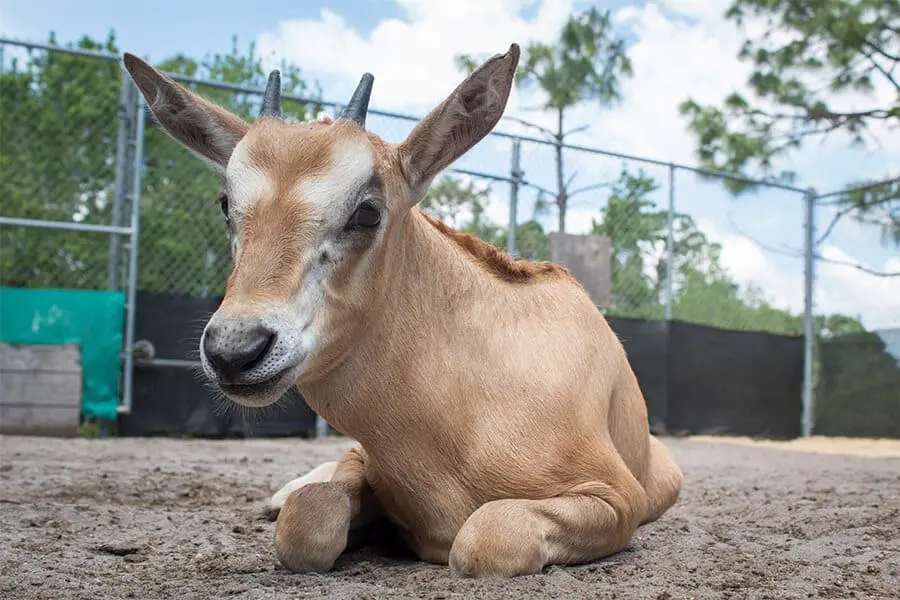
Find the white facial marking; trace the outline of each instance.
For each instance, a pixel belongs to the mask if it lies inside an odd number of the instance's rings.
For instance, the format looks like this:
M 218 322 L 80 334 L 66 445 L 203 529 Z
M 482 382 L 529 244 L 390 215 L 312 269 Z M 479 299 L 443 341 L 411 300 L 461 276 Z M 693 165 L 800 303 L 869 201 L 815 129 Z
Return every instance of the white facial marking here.
M 249 204 L 264 196 L 273 186 L 267 174 L 258 168 L 251 165 L 249 157 L 246 139 L 242 139 L 235 147 L 227 165 L 226 174 L 228 185 L 229 203 L 236 215 L 246 212 Z
M 344 219 L 359 199 L 358 193 L 369 180 L 374 172 L 374 159 L 368 146 L 357 140 L 345 140 L 334 149 L 330 169 L 324 177 L 303 181 L 300 186 L 302 198 L 310 206 L 313 213 L 325 222 L 332 223 L 335 218 Z M 334 265 L 340 259 L 338 246 L 327 234 L 309 249 L 304 261 L 309 267 L 304 275 L 293 303 L 299 335 L 299 344 L 308 352 L 300 371 L 314 358 L 319 335 L 315 330 L 315 321 L 324 304 L 326 286 Z M 329 257 L 324 262 L 322 256 Z
M 334 150 L 330 169 L 324 177 L 305 181 L 301 183 L 300 189 L 303 200 L 309 204 L 317 215 L 325 218 L 336 213 L 349 202 L 355 200 L 353 194 L 365 184 L 373 174 L 374 160 L 370 150 L 361 140 L 343 140 Z

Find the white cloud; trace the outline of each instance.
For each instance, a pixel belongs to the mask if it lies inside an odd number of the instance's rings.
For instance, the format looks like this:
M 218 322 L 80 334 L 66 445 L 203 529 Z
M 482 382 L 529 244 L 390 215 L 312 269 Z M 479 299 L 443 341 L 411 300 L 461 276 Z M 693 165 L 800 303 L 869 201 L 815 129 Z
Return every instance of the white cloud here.
M 801 271 L 802 265 L 795 264 L 793 268 L 778 268 L 773 264 L 771 255 L 756 242 L 746 235 L 725 232 L 709 219 L 700 219 L 697 223 L 698 228 L 713 242 L 722 244 L 721 263 L 730 273 L 735 281 L 745 288 L 750 285 L 758 286 L 762 289 L 770 302 L 779 308 L 796 313 L 803 312 L 803 284 Z M 799 264 L 799 259 L 794 258 L 794 262 Z
M 814 300 L 816 314 L 843 314 L 854 317 L 860 317 L 867 328 L 895 328 L 899 320 L 896 299 L 900 297 L 900 277 L 878 277 L 851 266 L 860 265 L 871 270 L 885 272 L 900 272 L 900 257 L 892 257 L 879 264 L 868 263 L 831 244 L 825 244 L 818 251 L 824 260 L 817 260 L 815 267 Z M 802 263 L 799 256 L 781 260 L 781 269 L 776 263 L 774 255 L 744 235 L 724 233 L 709 220 L 703 219 L 697 225 L 711 240 L 722 245 L 722 263 L 742 287 L 752 284 L 761 287 L 774 305 L 797 314 L 803 311 L 803 284 Z
M 878 277 L 842 263 L 857 264 L 869 269 L 889 273 L 900 272 L 900 257 L 892 257 L 879 264 L 869 264 L 833 245 L 827 244 L 821 248 L 820 253 L 825 260 L 817 261 L 816 270 L 816 298 L 817 310 L 821 312 L 846 314 L 852 316 L 861 314 L 865 325 L 870 328 L 888 328 L 897 326 L 899 314 L 897 300 L 900 296 L 900 277 Z
M 365 37 L 349 27 L 343 17 L 327 9 L 323 9 L 319 20 L 288 20 L 280 22 L 276 31 L 262 33 L 257 42 L 263 56 L 288 57 L 312 76 L 320 79 L 332 95 L 351 92 L 363 71 L 371 71 L 376 77 L 372 103 L 382 109 L 410 111 L 421 114 L 442 100 L 464 77 L 454 64 L 454 55 L 461 52 L 494 54 L 505 52 L 513 41 L 522 43 L 526 40 L 548 40 L 557 34 L 560 26 L 571 11 L 571 3 L 565 0 L 545 0 L 533 18 L 527 21 L 517 14 L 529 2 L 522 0 L 456 0 L 452 3 L 417 0 L 397 0 L 408 20 L 384 19 Z

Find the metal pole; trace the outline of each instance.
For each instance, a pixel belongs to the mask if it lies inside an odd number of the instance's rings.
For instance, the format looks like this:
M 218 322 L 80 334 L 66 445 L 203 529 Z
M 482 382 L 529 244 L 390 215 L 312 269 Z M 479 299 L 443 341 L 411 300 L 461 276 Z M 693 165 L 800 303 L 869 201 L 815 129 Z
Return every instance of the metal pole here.
M 804 361 L 802 399 L 802 419 L 801 428 L 803 437 L 810 437 L 813 431 L 814 423 L 814 397 L 813 368 L 815 337 L 814 324 L 814 308 L 815 226 L 814 219 L 815 215 L 816 191 L 810 187 L 805 194 L 804 284 Z
M 141 97 L 137 94 L 134 95 L 136 123 L 134 141 L 134 153 L 133 184 L 131 210 L 131 227 L 132 231 L 130 243 L 126 313 L 125 352 L 123 403 L 119 410 L 127 415 L 131 411 L 133 399 L 133 372 L 134 358 L 133 354 L 136 306 L 136 295 L 138 264 L 139 230 L 140 220 L 140 204 L 142 189 L 143 155 L 145 120 L 145 111 L 141 110 Z
M 57 230 L 84 232 L 102 233 L 124 235 L 131 235 L 131 227 L 116 227 L 109 225 L 92 224 L 67 221 L 47 221 L 36 219 L 0 216 L 0 225 L 4 225 L 35 228 Z
M 674 263 L 675 259 L 674 242 L 675 196 L 675 164 L 669 164 L 669 199 L 667 224 L 668 230 L 666 249 L 666 272 L 665 295 L 665 317 L 666 321 L 671 321 L 673 314 L 674 293 L 673 289 L 674 283 Z
M 117 141 L 115 188 L 111 217 L 111 226 L 121 226 L 122 214 L 127 188 L 129 172 L 127 161 L 129 135 L 134 102 L 130 92 L 134 89 L 130 84 L 130 76 L 123 69 L 120 91 L 118 116 L 119 126 Z M 108 261 L 108 289 L 115 290 L 120 288 L 120 277 L 122 242 L 122 237 L 112 234 L 110 238 L 110 247 Z
M 515 256 L 518 254 L 517 245 L 517 212 L 519 185 L 522 175 L 520 165 L 520 156 L 521 142 L 518 138 L 514 138 L 512 145 L 510 197 L 508 229 L 507 244 L 507 253 L 511 256 Z

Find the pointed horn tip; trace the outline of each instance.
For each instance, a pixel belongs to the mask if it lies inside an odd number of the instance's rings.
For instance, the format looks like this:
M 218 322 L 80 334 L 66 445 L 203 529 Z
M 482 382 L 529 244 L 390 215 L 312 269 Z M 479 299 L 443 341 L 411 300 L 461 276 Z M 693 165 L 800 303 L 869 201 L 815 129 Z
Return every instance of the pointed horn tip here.
M 270 72 L 267 81 L 267 88 L 277 87 L 277 90 L 280 95 L 281 89 L 281 75 L 279 69 L 275 69 Z
M 365 72 L 361 77 L 357 89 L 363 91 L 367 94 L 370 94 L 372 90 L 374 82 L 374 77 L 370 72 Z

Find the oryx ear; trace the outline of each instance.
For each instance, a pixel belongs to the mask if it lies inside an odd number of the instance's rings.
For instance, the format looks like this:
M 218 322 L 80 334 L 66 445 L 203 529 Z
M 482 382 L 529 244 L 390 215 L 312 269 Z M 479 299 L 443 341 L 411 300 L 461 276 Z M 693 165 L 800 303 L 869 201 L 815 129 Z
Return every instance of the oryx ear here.
M 147 103 L 154 117 L 170 136 L 197 154 L 209 160 L 221 169 L 225 167 L 235 146 L 248 130 L 249 125 L 237 116 L 195 94 L 141 59 L 129 53 L 124 53 L 125 66 Z
M 470 149 L 490 132 L 500 119 L 505 109 L 520 56 L 520 50 L 518 44 L 512 44 L 506 54 L 494 56 L 468 76 L 448 97 L 422 120 L 399 147 L 401 160 L 408 183 L 415 191 L 416 203 L 436 175 Z

